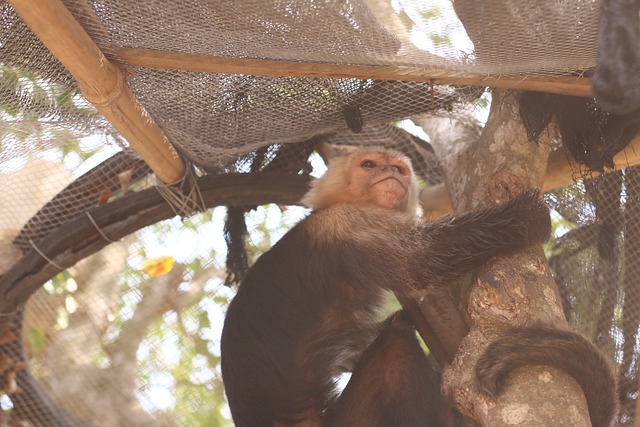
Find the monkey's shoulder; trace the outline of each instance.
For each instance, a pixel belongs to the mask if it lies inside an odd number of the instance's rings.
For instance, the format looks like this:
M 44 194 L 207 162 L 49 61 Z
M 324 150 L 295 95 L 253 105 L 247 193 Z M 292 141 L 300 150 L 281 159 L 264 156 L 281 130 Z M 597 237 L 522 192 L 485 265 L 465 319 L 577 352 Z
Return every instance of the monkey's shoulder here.
M 303 219 L 278 240 L 271 248 L 260 256 L 249 270 L 239 289 L 247 290 L 255 288 L 266 289 L 272 289 L 288 288 L 287 293 L 297 288 L 311 286 L 307 283 L 325 278 L 331 265 L 335 264 L 334 255 L 331 251 L 322 251 L 314 242 L 313 236 L 319 232 L 312 218 L 308 217 Z

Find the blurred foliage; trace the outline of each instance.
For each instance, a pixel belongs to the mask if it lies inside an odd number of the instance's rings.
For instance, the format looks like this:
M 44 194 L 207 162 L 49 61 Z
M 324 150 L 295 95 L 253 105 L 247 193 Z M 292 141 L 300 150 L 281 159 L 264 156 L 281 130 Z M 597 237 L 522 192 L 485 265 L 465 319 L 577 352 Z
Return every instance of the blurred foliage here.
M 234 290 L 223 286 L 225 250 L 222 229 L 225 208 L 217 208 L 183 219 L 167 220 L 138 231 L 126 241 L 128 256 L 125 263 L 115 270 L 120 272 L 113 279 L 117 285 L 112 288 L 114 294 L 104 295 L 104 301 L 95 301 L 82 309 L 90 311 L 111 303 L 114 309 L 107 328 L 103 328 L 93 344 L 89 336 L 83 346 L 88 349 L 95 346 L 104 349 L 91 359 L 95 369 L 108 369 L 119 362 L 113 358 L 114 349 L 135 320 L 147 295 L 151 280 L 141 267 L 144 260 L 166 257 L 177 261 L 174 270 L 183 269 L 176 283 L 178 292 L 188 292 L 196 281 L 205 280 L 202 290 L 187 306 L 176 309 L 170 305 L 159 305 L 151 325 L 138 345 L 134 394 L 142 406 L 156 420 L 153 425 L 202 426 L 231 426 L 220 371 L 219 339 L 226 308 L 234 294 Z M 303 209 L 283 210 L 276 206 L 261 206 L 252 211 L 247 217 L 249 232 L 247 247 L 253 261 L 304 215 Z M 56 335 L 82 326 L 74 321 L 70 307 L 61 302 L 67 297 L 82 301 L 75 286 L 74 269 L 69 269 L 54 278 L 40 291 L 63 297 L 55 300 L 58 305 L 48 309 L 61 312 L 55 319 Z M 55 336 L 46 336 L 44 330 L 35 324 L 25 329 L 33 362 L 37 367 L 47 363 L 47 350 Z M 117 397 L 105 393 L 104 399 Z M 98 281 L 100 272 L 96 272 L 94 280 Z

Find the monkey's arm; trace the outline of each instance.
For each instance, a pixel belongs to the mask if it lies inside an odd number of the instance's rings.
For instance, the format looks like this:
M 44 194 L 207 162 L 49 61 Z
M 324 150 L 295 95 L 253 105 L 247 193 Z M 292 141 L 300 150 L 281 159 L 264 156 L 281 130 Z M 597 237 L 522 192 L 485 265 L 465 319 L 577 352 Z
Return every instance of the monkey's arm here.
M 473 211 L 455 218 L 444 219 L 429 225 L 421 232 L 428 246 L 423 262 L 434 281 L 453 279 L 476 269 L 493 257 L 503 255 L 523 249 L 534 243 L 542 243 L 550 237 L 551 225 L 548 209 L 540 199 L 538 190 L 531 190 L 495 208 Z
M 412 294 L 429 286 L 436 286 L 449 283 L 456 278 L 473 271 L 494 256 L 503 255 L 522 249 L 533 243 L 540 243 L 548 238 L 551 226 L 548 209 L 539 199 L 539 192 L 534 190 L 517 197 L 496 208 L 474 211 L 452 219 L 446 219 L 433 223 L 419 223 L 411 225 L 395 216 L 381 210 L 352 207 L 342 207 L 324 212 L 305 225 L 311 239 L 315 240 L 313 251 L 319 254 L 329 254 L 348 283 L 359 286 L 384 288 L 405 294 Z

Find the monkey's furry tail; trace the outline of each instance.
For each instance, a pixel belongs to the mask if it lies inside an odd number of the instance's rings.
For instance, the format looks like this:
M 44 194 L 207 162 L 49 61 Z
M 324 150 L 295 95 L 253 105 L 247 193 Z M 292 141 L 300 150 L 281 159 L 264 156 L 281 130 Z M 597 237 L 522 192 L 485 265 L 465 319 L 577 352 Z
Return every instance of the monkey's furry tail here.
M 476 366 L 476 376 L 482 390 L 492 395 L 499 394 L 505 386 L 509 373 L 518 368 L 530 365 L 545 365 L 561 369 L 571 375 L 581 385 L 587 401 L 593 427 L 610 427 L 617 415 L 619 402 L 615 375 L 605 357 L 591 341 L 577 333 L 548 326 L 536 325 L 538 326 L 515 328 L 503 337 L 490 344 L 480 358 Z

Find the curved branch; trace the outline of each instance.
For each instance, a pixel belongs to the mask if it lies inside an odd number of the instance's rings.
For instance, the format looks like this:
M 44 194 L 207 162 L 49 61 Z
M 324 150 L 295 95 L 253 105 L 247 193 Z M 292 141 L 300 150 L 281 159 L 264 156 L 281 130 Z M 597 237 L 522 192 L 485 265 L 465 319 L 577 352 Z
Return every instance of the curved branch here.
M 109 244 L 98 231 L 86 214 L 80 214 L 61 226 L 38 244 L 39 253 L 33 248 L 24 253 L 23 257 L 8 271 L 0 279 L 0 313 L 10 313 L 26 302 L 31 294 L 36 291 L 48 280 L 85 257 L 94 253 Z M 309 176 L 278 173 L 265 173 L 261 174 L 230 174 L 206 176 L 197 180 L 206 207 L 242 205 L 259 205 L 273 203 L 288 205 L 297 203 L 306 190 L 309 182 Z M 162 197 L 154 187 L 143 191 L 127 195 L 111 203 L 87 210 L 103 234 L 113 241 L 117 240 L 144 227 L 175 216 L 171 207 Z M 11 317 L 3 316 L 0 320 L 0 337 L 4 333 Z M 45 259 L 40 253 L 44 254 L 52 263 Z
M 19 234 L 15 237 L 13 244 L 20 249 L 23 253 L 30 249 L 30 239 L 37 243 L 42 239 L 46 238 L 51 227 L 52 218 L 56 219 L 73 217 L 79 213 L 97 205 L 99 196 L 104 190 L 114 194 L 121 189 L 121 183 L 118 175 L 131 170 L 130 180 L 134 182 L 151 173 L 151 169 L 145 164 L 143 160 L 126 151 L 122 151 L 115 154 L 72 182 L 49 201 L 25 224 Z M 73 204 L 68 203 L 68 200 L 74 200 Z

